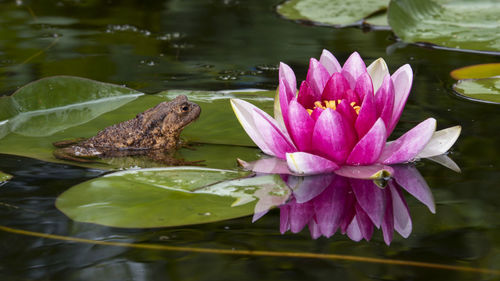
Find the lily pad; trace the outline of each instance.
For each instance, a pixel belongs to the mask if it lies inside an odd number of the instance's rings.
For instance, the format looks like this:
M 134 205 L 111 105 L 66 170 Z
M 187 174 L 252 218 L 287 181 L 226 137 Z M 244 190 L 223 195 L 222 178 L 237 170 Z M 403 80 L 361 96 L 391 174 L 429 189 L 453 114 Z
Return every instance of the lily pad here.
M 56 207 L 73 220 L 115 227 L 132 228 L 143 228 L 176 226 L 206 223 L 230 219 L 253 214 L 259 196 L 255 194 L 262 189 L 272 189 L 274 194 L 281 195 L 288 192 L 288 188 L 278 175 L 269 175 L 257 177 L 244 177 L 249 174 L 228 170 L 222 170 L 193 167 L 178 167 L 176 168 L 166 168 L 131 170 L 123 171 L 114 173 L 76 185 L 59 196 L 56 201 Z
M 454 84 L 453 87 L 454 91 L 465 98 L 475 101 L 489 103 L 500 104 L 500 78 L 486 78 L 484 79 L 473 79 L 461 80 Z
M 252 102 L 258 106 L 272 110 L 274 92 L 256 90 L 235 92 L 191 91 L 170 90 L 153 95 L 146 95 L 124 87 L 76 77 L 58 76 L 33 82 L 22 88 L 11 96 L 0 99 L 0 153 L 12 154 L 35 158 L 47 161 L 70 163 L 77 165 L 107 169 L 126 168 L 133 166 L 146 167 L 159 166 L 139 158 L 107 159 L 98 163 L 81 163 L 58 160 L 51 154 L 54 150 L 52 143 L 60 140 L 92 136 L 106 127 L 135 117 L 135 115 L 162 102 L 181 94 L 187 95 L 189 99 L 199 104 L 203 111 L 199 119 L 184 130 L 182 135 L 187 141 L 203 143 L 204 145 L 194 147 L 195 151 L 181 149 L 178 153 L 178 157 L 191 161 L 211 159 L 204 164 L 219 168 L 236 168 L 236 162 L 209 156 L 218 153 L 234 154 L 234 159 L 243 154 L 254 160 L 259 154 L 253 143 L 239 125 L 229 104 L 229 98 L 239 97 Z
M 498 76 L 500 77 L 500 63 L 490 63 L 486 64 L 480 64 L 468 66 L 460 68 L 454 70 L 450 73 L 451 77 L 457 80 L 466 79 L 475 79 L 488 78 Z
M 389 23 L 396 35 L 406 42 L 417 43 L 423 42 L 437 45 L 448 48 L 464 49 L 484 51 L 492 51 L 496 52 L 500 51 L 500 40 L 498 40 L 498 30 L 500 30 L 500 21 L 497 20 L 500 13 L 500 2 L 493 0 L 461 0 L 457 1 L 439 0 L 394 0 L 390 2 L 388 16 Z
M 12 177 L 12 175 L 5 173 L 1 171 L 0 172 L 0 184 L 1 184 L 11 179 Z
M 288 19 L 295 20 L 306 20 L 322 24 L 331 25 L 339 27 L 358 25 L 362 23 L 362 20 L 366 19 L 378 12 L 386 10 L 389 1 L 385 0 L 361 0 L 351 1 L 329 0 L 290 0 L 281 5 L 279 5 L 277 9 L 278 13 Z M 384 24 L 383 19 L 378 18 L 373 22 L 377 24 Z

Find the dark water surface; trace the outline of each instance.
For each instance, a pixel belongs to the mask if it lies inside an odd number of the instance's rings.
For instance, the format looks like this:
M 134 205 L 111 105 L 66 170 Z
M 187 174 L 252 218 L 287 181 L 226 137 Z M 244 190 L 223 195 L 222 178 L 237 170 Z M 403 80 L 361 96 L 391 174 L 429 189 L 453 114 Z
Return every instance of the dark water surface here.
M 463 128 L 462 135 L 452 150 L 451 156 L 460 166 L 463 172 L 458 174 L 429 161 L 422 161 L 416 164 L 432 189 L 436 204 L 436 214 L 432 214 L 414 198 L 407 197 L 413 223 L 413 232 L 407 240 L 396 234 L 390 246 L 385 245 L 380 231 L 376 231 L 371 241 L 354 242 L 342 235 L 312 240 L 307 229 L 297 234 L 279 232 L 279 210 L 275 209 L 252 225 L 250 217 L 203 225 L 172 228 L 131 230 L 105 227 L 71 221 L 54 207 L 55 198 L 74 184 L 102 175 L 103 171 L 51 163 L 10 155 L 0 155 L 0 170 L 13 175 L 14 179 L 0 187 L 0 225 L 44 233 L 108 241 L 217 249 L 258 250 L 336 254 L 424 262 L 500 270 L 500 175 L 499 168 L 500 118 L 498 106 L 471 102 L 455 97 L 451 90 L 452 80 L 448 73 L 455 68 L 472 64 L 498 61 L 499 57 L 430 49 L 397 43 L 390 31 L 364 31 L 356 28 L 336 29 L 299 24 L 281 18 L 273 11 L 277 1 L 182 1 L 178 0 L 166 1 L 0 1 L 0 95 L 8 95 L 29 82 L 52 75 L 74 75 L 127 86 L 148 93 L 169 89 L 219 90 L 252 88 L 273 89 L 277 87 L 277 66 L 281 60 L 293 67 L 299 80 L 304 79 L 310 57 L 319 57 L 323 48 L 330 49 L 342 63 L 356 49 L 367 63 L 383 56 L 392 72 L 405 63 L 411 64 L 415 74 L 411 96 L 395 133 L 400 134 L 428 117 L 436 117 L 439 129 L 460 124 Z M 471 280 L 498 280 L 500 276 L 471 272 L 337 260 L 255 256 L 148 250 L 31 237 L 0 231 L 0 280 Z

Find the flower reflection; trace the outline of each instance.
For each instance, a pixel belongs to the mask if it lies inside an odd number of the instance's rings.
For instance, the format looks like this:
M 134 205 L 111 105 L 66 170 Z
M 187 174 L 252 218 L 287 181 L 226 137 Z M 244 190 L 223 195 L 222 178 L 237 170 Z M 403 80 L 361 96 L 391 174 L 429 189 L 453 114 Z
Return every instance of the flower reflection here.
M 427 206 L 431 212 L 435 214 L 435 207 L 432 194 L 427 184 L 416 168 L 411 165 L 393 166 L 393 178 L 381 181 L 377 181 L 344 177 L 333 173 L 304 177 L 283 174 L 282 178 L 293 191 L 286 204 L 280 205 L 280 230 L 282 234 L 288 231 L 295 233 L 300 232 L 307 224 L 313 240 L 321 236 L 330 237 L 336 233 L 346 234 L 353 241 L 370 240 L 376 228 L 382 230 L 384 241 L 388 245 L 392 242 L 394 231 L 398 232 L 402 237 L 407 238 L 412 230 L 412 222 L 408 206 L 402 192 L 403 189 Z M 253 220 L 260 218 L 268 210 L 263 210 L 261 205 Z

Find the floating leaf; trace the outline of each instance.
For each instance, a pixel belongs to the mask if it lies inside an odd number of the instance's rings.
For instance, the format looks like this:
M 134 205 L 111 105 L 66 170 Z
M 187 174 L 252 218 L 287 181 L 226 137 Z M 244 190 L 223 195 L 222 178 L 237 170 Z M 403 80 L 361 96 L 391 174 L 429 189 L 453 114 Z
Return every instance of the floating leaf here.
M 0 184 L 1 184 L 11 179 L 12 177 L 12 175 L 10 175 L 1 171 L 0 172 Z
M 164 168 L 121 171 L 85 182 L 72 187 L 57 198 L 56 207 L 72 219 L 81 222 L 87 222 L 116 227 L 135 228 L 165 227 L 205 223 L 229 219 L 253 214 L 255 205 L 258 197 L 256 194 L 259 190 L 271 187 L 276 194 L 287 193 L 288 189 L 278 175 L 269 175 L 257 177 L 245 177 L 246 173 L 227 170 L 222 170 L 192 167 L 178 167 L 176 168 Z
M 496 76 L 500 76 L 500 63 L 490 63 L 486 64 L 480 64 L 468 66 L 460 68 L 454 70 L 450 73 L 451 77 L 457 80 L 466 79 L 475 79 L 488 78 Z
M 389 23 L 396 35 L 406 42 L 418 43 L 421 42 L 429 43 L 449 48 L 465 49 L 485 51 L 500 51 L 500 40 L 498 40 L 498 30 L 500 30 L 500 21 L 497 20 L 500 13 L 500 2 L 488 0 L 467 0 L 457 1 L 435 0 L 394 0 L 390 2 L 388 16 Z
M 35 81 L 21 88 L 12 95 L 0 99 L 0 121 L 0 137 L 12 132 L 25 136 L 45 137 L 55 133 L 87 122 L 105 113 L 114 110 L 144 94 L 134 90 L 112 84 L 104 83 L 82 78 L 65 76 L 56 76 Z
M 321 24 L 332 25 L 341 27 L 344 26 L 350 26 L 360 24 L 363 19 L 365 19 L 378 12 L 386 9 L 389 1 L 385 0 L 360 0 L 352 1 L 330 0 L 290 0 L 277 7 L 278 12 L 286 18 L 293 20 L 306 20 L 315 22 Z M 378 24 L 384 23 L 380 18 L 373 21 Z
M 481 102 L 500 104 L 500 78 L 486 78 L 484 79 L 479 79 L 461 80 L 454 84 L 453 87 L 454 91 L 460 95 L 468 99 Z
M 159 93 L 155 95 L 144 95 L 136 91 L 123 87 L 76 77 L 58 76 L 33 82 L 22 88 L 10 97 L 0 98 L 0 153 L 14 154 L 48 161 L 70 163 L 77 165 L 106 169 L 135 167 L 152 167 L 161 165 L 143 157 L 105 159 L 99 163 L 81 163 L 58 160 L 52 154 L 54 150 L 52 143 L 61 140 L 92 136 L 106 127 L 135 117 L 135 115 L 162 102 L 183 94 L 202 107 L 202 114 L 199 119 L 184 130 L 182 136 L 186 141 L 204 143 L 200 146 L 194 146 L 195 151 L 181 149 L 176 155 L 189 161 L 208 160 L 203 164 L 219 168 L 235 168 L 237 163 L 233 159 L 246 155 L 251 160 L 256 159 L 259 152 L 253 143 L 243 131 L 229 105 L 229 98 L 243 98 L 271 111 L 274 92 L 257 90 L 234 92 L 188 91 L 172 90 Z M 229 156 L 224 158 L 212 156 L 222 154 Z

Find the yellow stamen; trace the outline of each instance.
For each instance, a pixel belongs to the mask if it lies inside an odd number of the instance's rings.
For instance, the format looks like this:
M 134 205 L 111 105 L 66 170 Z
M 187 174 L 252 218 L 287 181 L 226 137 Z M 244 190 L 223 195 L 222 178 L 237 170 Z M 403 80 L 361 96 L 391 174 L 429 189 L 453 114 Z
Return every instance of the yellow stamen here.
M 307 112 L 311 115 L 314 109 L 318 108 L 325 109 L 330 108 L 334 110 L 336 110 L 338 104 L 340 104 L 341 100 L 333 100 L 327 101 L 329 100 L 324 100 L 323 102 L 319 101 L 314 102 L 314 106 L 313 109 L 307 109 Z M 356 102 L 351 102 L 350 105 L 355 111 L 358 115 L 361 107 L 357 105 L 356 106 Z

